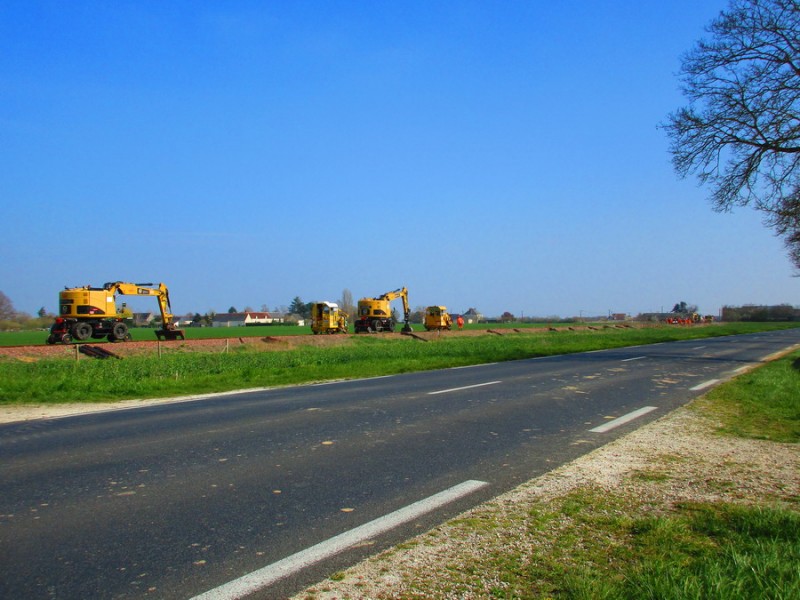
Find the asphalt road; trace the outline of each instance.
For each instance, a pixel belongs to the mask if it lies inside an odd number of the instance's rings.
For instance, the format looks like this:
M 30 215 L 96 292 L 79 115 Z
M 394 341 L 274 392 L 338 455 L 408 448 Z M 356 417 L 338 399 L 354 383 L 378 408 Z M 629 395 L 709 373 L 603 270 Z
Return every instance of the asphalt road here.
M 283 598 L 379 549 L 385 548 L 593 449 L 680 406 L 715 383 L 800 341 L 800 329 L 646 346 L 371 379 L 218 396 L 204 400 L 0 426 L 0 598 L 193 598 L 233 598 L 259 588 L 253 597 Z

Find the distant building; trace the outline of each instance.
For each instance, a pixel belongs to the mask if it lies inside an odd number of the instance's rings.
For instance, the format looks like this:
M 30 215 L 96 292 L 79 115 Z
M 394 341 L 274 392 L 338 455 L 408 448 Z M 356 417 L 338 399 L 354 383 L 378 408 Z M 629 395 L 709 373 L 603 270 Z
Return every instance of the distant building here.
M 145 313 L 132 313 L 133 325 L 135 327 L 146 327 L 151 325 L 152 321 L 156 318 L 155 314 L 151 312 Z
M 283 322 L 283 318 L 274 318 L 270 313 L 264 312 L 246 312 L 242 313 L 229 313 L 217 314 L 213 317 L 212 326 L 217 327 L 256 326 L 257 325 L 269 325 Z
M 466 323 L 476 323 L 484 321 L 484 315 L 476 310 L 475 308 L 469 308 L 462 316 Z

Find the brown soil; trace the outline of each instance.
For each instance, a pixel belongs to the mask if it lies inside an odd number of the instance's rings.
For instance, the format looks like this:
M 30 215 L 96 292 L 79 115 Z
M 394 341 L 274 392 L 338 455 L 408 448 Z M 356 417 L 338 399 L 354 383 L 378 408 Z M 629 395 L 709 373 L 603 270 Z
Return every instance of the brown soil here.
M 313 335 L 301 336 L 278 336 L 223 338 L 198 340 L 154 341 L 139 341 L 111 343 L 105 341 L 87 342 L 83 345 L 96 346 L 121 357 L 158 353 L 159 349 L 163 352 L 223 352 L 227 349 L 233 349 L 238 346 L 247 345 L 264 351 L 287 350 L 303 345 L 314 346 L 331 346 L 349 343 L 351 336 L 339 335 L 317 336 Z M 77 355 L 79 359 L 89 358 L 78 352 L 80 344 L 61 345 L 42 345 L 0 347 L 0 357 L 9 357 L 24 361 L 30 361 L 46 358 L 73 358 Z
M 349 344 L 355 334 L 311 335 L 313 334 L 291 336 L 237 337 L 196 340 L 158 341 L 144 341 L 113 343 L 102 340 L 86 342 L 85 345 L 98 346 L 121 357 L 148 354 L 157 354 L 160 348 L 162 352 L 223 352 L 244 345 L 263 351 L 273 351 L 288 350 L 303 346 L 325 347 Z M 374 334 L 386 338 L 431 341 L 457 336 L 533 334 L 547 330 L 558 331 L 576 331 L 600 329 L 592 326 L 565 326 L 556 328 L 480 329 L 420 332 L 406 335 L 399 332 Z M 0 347 L 0 359 L 7 357 L 29 362 L 45 358 L 71 358 L 88 359 L 78 351 L 79 344 L 65 345 L 61 344 L 51 345 L 44 344 L 38 345 Z

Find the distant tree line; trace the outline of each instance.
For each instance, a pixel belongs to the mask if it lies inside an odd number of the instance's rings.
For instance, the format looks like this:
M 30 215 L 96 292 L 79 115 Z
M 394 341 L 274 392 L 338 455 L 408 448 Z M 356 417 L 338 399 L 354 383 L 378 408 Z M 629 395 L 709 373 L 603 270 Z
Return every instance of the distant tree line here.
M 50 327 L 54 316 L 47 313 L 44 307 L 40 308 L 35 317 L 23 312 L 18 311 L 14 308 L 13 304 L 6 294 L 0 291 L 0 330 L 5 331 L 46 328 Z
M 800 309 L 794 307 L 788 304 L 782 304 L 773 306 L 755 305 L 745 305 L 740 307 L 724 306 L 722 309 L 722 320 L 727 322 L 736 321 L 768 322 L 775 321 L 800 321 Z

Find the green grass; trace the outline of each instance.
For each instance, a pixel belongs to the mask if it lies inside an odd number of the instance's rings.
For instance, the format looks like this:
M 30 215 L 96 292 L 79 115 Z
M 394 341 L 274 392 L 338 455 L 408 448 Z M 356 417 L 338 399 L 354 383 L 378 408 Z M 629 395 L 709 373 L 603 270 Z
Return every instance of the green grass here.
M 217 339 L 247 337 L 282 336 L 291 335 L 306 335 L 311 334 L 309 327 L 303 327 L 288 325 L 272 325 L 274 326 L 204 327 L 187 327 L 183 329 L 186 339 Z M 45 344 L 50 330 L 30 330 L 28 331 L 6 331 L 0 332 L 0 346 L 35 345 Z M 152 341 L 156 340 L 155 328 L 140 327 L 142 328 L 129 328 L 133 341 Z M 91 340 L 102 344 L 105 340 Z
M 426 343 L 407 336 L 397 338 L 369 335 L 352 336 L 347 345 L 328 347 L 301 347 L 293 350 L 270 352 L 258 351 L 258 344 L 235 346 L 230 353 L 210 353 L 168 351 L 160 358 L 154 355 L 102 361 L 84 358 L 78 361 L 67 358 L 22 362 L 11 359 L 0 360 L 0 404 L 86 402 L 172 396 L 256 387 L 270 387 L 337 379 L 367 377 L 636 345 L 682 339 L 692 339 L 776 328 L 780 325 L 727 324 L 718 326 L 693 328 L 665 327 L 571 331 L 532 330 L 526 333 L 509 333 L 505 335 L 449 336 Z M 263 331 L 270 328 L 245 328 Z
M 22 331 L 4 331 L 0 332 L 0 346 L 36 345 L 44 345 L 49 334 L 49 330 L 26 330 Z
M 721 420 L 720 432 L 738 436 L 782 442 L 800 443 L 800 351 L 784 359 L 768 363 L 755 371 L 740 376 L 725 385 L 712 390 L 695 406 Z
M 800 598 L 800 513 L 778 508 L 743 506 L 727 504 L 695 503 L 680 505 L 674 515 L 666 518 L 635 520 L 629 529 L 634 550 L 633 562 L 626 568 L 624 580 L 614 585 L 607 598 L 705 599 L 710 598 Z
M 688 503 L 679 505 L 666 516 L 645 516 L 634 500 L 611 495 L 601 490 L 581 490 L 559 499 L 548 507 L 548 512 L 532 522 L 528 535 L 534 540 L 546 533 L 557 536 L 556 545 L 530 561 L 516 559 L 525 567 L 511 570 L 501 567 L 500 579 L 506 582 L 506 598 L 556 597 L 584 600 L 602 598 L 608 600 L 648 598 L 655 600 L 770 598 L 800 598 L 800 513 L 778 507 L 737 505 L 726 503 Z M 509 557 L 501 552 L 493 562 L 508 563 Z

